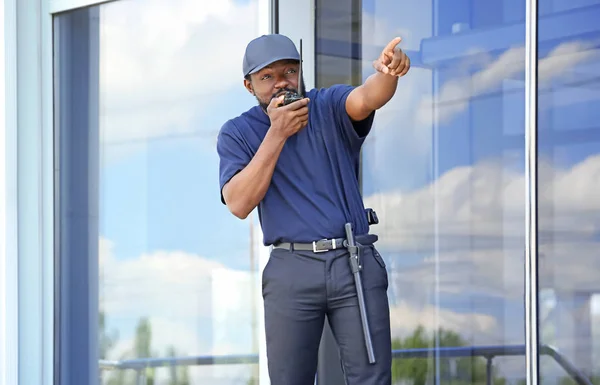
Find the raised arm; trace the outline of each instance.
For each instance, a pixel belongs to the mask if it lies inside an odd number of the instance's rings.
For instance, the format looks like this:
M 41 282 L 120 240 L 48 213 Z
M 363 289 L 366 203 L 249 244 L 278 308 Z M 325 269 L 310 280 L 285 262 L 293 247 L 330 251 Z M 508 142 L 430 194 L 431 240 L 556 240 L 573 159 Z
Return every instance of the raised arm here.
M 361 121 L 370 115 L 373 111 L 377 110 L 386 104 L 393 96 L 396 91 L 399 77 L 406 75 L 410 68 L 410 58 L 397 46 L 400 42 L 402 38 L 398 37 L 388 43 L 379 56 L 373 63 L 376 73 L 368 77 L 366 81 L 360 86 L 356 88 L 351 92 L 346 101 L 346 110 L 351 119 L 355 121 Z

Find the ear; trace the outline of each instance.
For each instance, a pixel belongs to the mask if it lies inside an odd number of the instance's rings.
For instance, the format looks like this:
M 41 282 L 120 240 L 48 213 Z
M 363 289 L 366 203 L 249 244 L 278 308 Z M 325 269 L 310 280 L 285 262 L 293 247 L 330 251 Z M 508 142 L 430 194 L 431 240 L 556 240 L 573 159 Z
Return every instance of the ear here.
M 253 87 L 251 81 L 244 79 L 244 85 L 247 90 L 253 95 L 254 95 L 254 92 Z

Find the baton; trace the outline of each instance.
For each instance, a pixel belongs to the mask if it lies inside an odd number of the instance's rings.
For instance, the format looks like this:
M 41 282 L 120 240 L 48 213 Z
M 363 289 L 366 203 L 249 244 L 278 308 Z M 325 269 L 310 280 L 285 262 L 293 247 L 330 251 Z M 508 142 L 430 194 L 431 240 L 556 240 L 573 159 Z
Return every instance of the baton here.
M 367 316 L 363 290 L 360 274 L 361 267 L 359 263 L 358 247 L 356 246 L 353 234 L 351 223 L 346 223 L 345 227 L 346 235 L 346 246 L 348 249 L 350 255 L 349 260 L 351 269 L 354 277 L 360 314 L 361 318 L 366 348 L 370 364 L 376 363 L 369 329 L 369 325 Z

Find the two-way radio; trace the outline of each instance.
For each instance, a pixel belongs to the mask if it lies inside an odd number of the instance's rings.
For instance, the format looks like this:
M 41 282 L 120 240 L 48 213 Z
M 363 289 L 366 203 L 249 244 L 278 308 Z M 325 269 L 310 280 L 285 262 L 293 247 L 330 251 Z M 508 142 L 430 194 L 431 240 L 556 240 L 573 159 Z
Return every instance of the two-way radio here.
M 302 48 L 302 39 L 300 39 L 299 48 L 300 59 L 298 75 L 298 93 L 292 92 L 290 91 L 286 92 L 282 105 L 284 106 L 304 98 L 304 92 L 302 84 L 302 67 L 303 63 Z

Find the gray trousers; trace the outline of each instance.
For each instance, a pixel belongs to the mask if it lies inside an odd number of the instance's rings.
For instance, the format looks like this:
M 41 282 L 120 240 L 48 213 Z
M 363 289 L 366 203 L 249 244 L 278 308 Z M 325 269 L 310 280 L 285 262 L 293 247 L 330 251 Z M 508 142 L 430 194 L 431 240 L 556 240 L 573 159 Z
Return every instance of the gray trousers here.
M 262 277 L 262 292 L 264 300 L 268 368 L 271 385 L 314 385 L 318 359 L 318 351 L 326 315 L 339 348 L 346 385 L 391 385 L 391 343 L 389 309 L 387 294 L 388 280 L 386 268 L 383 260 L 373 245 L 361 246 L 362 280 L 376 363 L 370 364 L 367 357 L 353 276 L 350 269 L 347 250 L 341 249 L 320 253 L 273 248 Z

